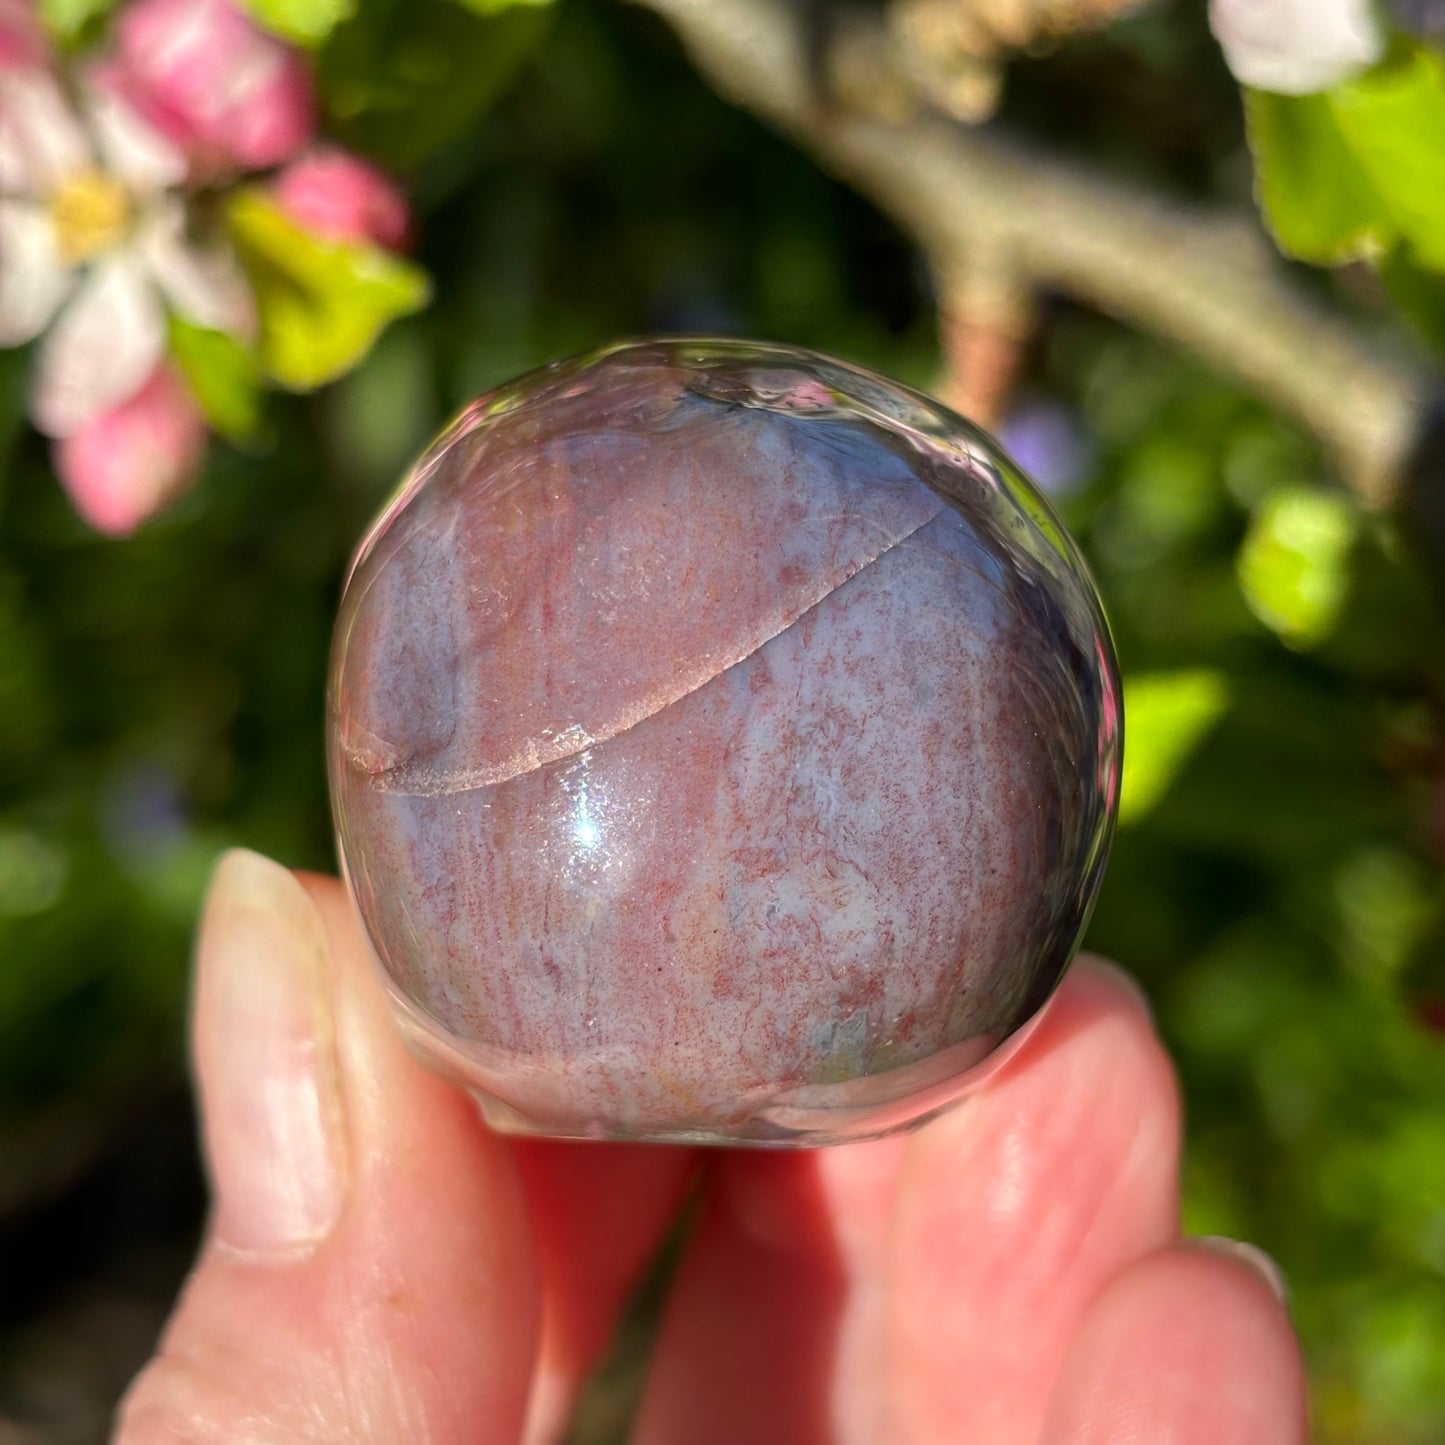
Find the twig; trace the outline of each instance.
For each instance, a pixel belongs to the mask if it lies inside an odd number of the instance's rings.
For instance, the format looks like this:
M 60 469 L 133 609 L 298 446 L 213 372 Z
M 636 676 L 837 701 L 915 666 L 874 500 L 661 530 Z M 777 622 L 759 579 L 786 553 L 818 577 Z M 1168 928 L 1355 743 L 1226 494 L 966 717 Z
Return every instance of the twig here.
M 767 119 L 906 228 L 941 270 L 963 269 L 970 254 L 1004 254 L 1035 287 L 1055 288 L 1192 350 L 1207 363 L 1237 378 L 1314 432 L 1336 460 L 1347 482 L 1369 506 L 1385 507 L 1398 498 L 1403 470 L 1419 435 L 1434 377 L 1299 291 L 1251 217 L 1185 207 L 1038 152 L 987 128 L 967 128 L 930 112 L 897 119 L 864 114 L 856 104 L 843 108 L 820 91 L 809 0 L 635 0 L 672 24 L 701 73 L 724 95 Z M 859 94 L 858 54 L 872 55 L 878 93 L 897 93 L 897 65 L 883 23 L 855 16 L 849 20 L 850 97 Z M 858 26 L 875 25 L 876 43 L 858 45 Z
M 1026 275 L 1019 274 L 1010 257 L 974 252 L 964 273 L 938 269 L 938 326 L 945 371 L 938 385 L 940 398 L 981 426 L 993 428 L 1002 420 L 1037 321 L 1035 295 Z

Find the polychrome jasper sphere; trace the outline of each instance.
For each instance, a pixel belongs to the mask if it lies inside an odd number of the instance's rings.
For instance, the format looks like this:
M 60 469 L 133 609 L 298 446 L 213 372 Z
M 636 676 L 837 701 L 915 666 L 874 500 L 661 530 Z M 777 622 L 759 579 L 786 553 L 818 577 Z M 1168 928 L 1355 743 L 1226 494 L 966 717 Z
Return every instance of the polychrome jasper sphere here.
M 1045 1001 L 1075 949 L 1101 876 L 1111 832 L 1120 754 L 1118 677 L 1099 603 L 1080 559 L 1048 505 L 983 432 L 916 392 L 844 363 L 799 350 L 727 341 L 661 340 L 617 346 L 534 373 L 475 402 L 418 465 L 361 544 L 341 604 L 331 669 L 329 760 L 340 851 L 355 901 L 409 1033 L 431 1059 L 467 1083 L 500 1128 L 565 1136 L 807 1145 L 868 1137 L 917 1121 L 948 1103 Z

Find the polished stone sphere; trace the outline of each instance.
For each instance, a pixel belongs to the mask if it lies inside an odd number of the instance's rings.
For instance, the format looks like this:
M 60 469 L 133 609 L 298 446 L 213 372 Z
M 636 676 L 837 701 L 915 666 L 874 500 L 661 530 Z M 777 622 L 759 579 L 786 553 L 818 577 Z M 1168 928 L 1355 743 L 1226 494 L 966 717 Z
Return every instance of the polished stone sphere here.
M 499 1128 L 560 1136 L 811 1144 L 869 1137 L 915 1122 L 951 1101 L 1048 998 L 1077 945 L 1105 864 L 1118 788 L 1120 691 L 1106 626 L 1082 561 L 1049 506 L 989 437 L 919 393 L 847 364 L 801 350 L 729 341 L 661 340 L 619 345 L 536 372 L 477 400 L 423 458 L 364 539 L 350 573 L 336 628 L 330 692 L 329 761 L 341 858 L 360 914 L 412 1040 L 475 1091 Z

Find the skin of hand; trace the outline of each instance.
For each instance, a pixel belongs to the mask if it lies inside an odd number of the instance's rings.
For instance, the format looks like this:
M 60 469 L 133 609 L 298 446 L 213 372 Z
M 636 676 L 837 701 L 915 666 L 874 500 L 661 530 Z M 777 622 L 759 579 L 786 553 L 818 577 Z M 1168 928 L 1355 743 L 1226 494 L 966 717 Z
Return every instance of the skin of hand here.
M 701 1191 L 700 1212 L 670 1290 L 633 1439 L 644 1445 L 1198 1445 L 1305 1445 L 1307 1430 L 1302 1363 L 1272 1266 L 1247 1246 L 1179 1237 L 1179 1104 L 1172 1070 L 1137 989 L 1112 965 L 1080 959 L 1020 1049 L 964 1102 L 906 1137 L 813 1151 L 722 1151 L 510 1140 L 487 1130 L 467 1094 L 418 1065 L 404 1049 L 341 885 L 237 851 L 220 863 L 201 927 L 193 1015 L 194 1062 L 214 1204 L 201 1254 L 156 1352 L 120 1406 L 115 1445 L 543 1445 L 560 1437 L 580 1383 L 607 1345 L 617 1314 L 690 1188 Z

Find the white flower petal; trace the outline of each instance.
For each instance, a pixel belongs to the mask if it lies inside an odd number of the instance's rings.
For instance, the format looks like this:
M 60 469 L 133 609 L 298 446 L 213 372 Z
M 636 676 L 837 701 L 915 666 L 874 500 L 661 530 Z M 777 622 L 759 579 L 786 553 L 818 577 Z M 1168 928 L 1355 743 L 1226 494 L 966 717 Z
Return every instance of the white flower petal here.
M 42 345 L 36 386 L 31 401 L 31 415 L 39 430 L 60 439 L 73 433 L 107 409 L 131 398 L 140 388 L 165 353 L 166 329 L 163 307 L 139 256 L 121 251 L 99 262 L 82 284 L 76 296 Z
M 135 243 L 170 304 L 182 315 L 196 324 L 243 337 L 253 336 L 256 323 L 254 297 L 247 278 L 229 248 L 200 246 L 187 237 L 185 211 L 177 201 L 156 208 L 143 226 Z
M 46 71 L 35 69 L 0 73 L 0 191 L 45 197 L 58 188 L 67 177 L 93 168 L 93 157 L 84 129 L 55 77 Z
M 1376 63 L 1384 53 L 1385 37 L 1370 0 L 1210 0 L 1210 23 L 1232 73 L 1242 84 L 1271 92 L 1301 95 L 1323 91 Z
M 75 273 L 60 261 L 52 221 L 44 206 L 17 199 L 0 199 L 0 347 L 16 346 L 32 339 L 45 328 L 72 285 Z
M 184 153 L 142 117 L 130 103 L 112 87 L 96 84 L 87 89 L 85 102 L 102 160 L 109 172 L 135 194 L 150 195 L 178 185 L 187 177 L 188 164 Z

